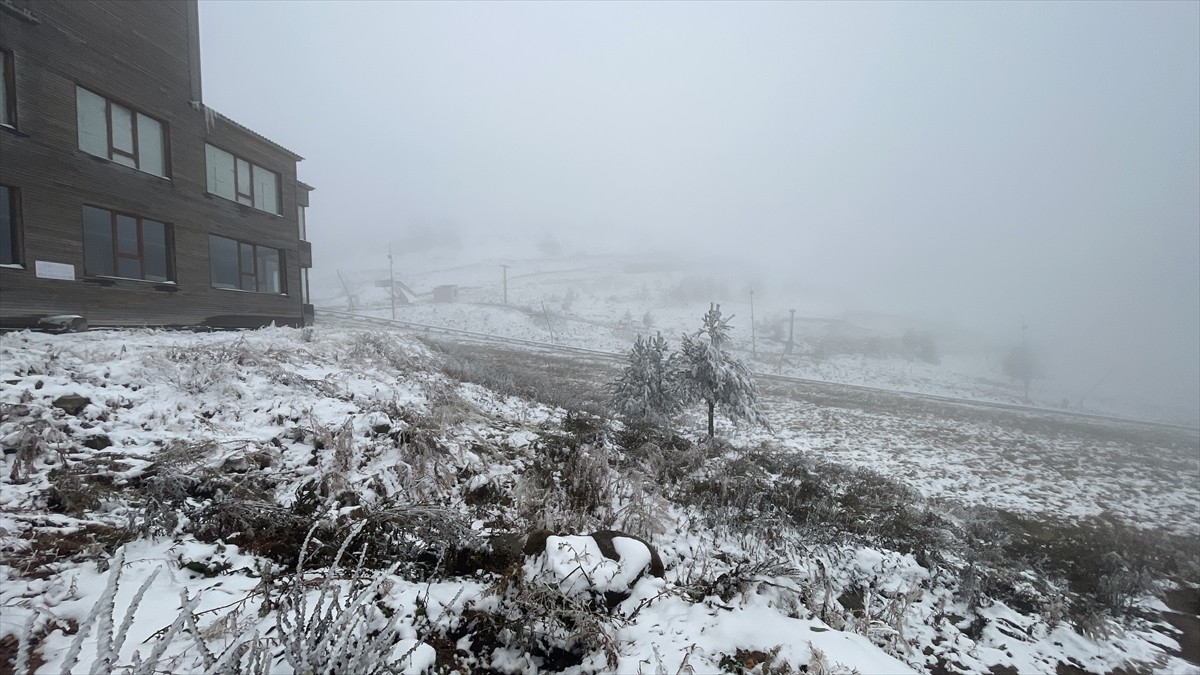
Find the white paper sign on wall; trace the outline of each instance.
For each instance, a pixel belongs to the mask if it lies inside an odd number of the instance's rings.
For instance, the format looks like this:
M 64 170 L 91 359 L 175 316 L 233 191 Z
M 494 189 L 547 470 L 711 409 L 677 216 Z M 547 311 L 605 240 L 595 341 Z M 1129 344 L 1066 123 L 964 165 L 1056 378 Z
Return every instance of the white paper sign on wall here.
M 74 265 L 44 261 L 39 260 L 35 262 L 35 271 L 36 277 L 41 278 L 64 280 L 71 281 L 75 281 L 75 269 Z

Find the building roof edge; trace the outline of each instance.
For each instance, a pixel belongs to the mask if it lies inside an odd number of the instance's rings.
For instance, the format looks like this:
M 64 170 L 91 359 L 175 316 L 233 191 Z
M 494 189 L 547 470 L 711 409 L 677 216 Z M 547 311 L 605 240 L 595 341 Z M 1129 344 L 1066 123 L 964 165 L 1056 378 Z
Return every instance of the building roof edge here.
M 241 124 L 229 117 L 200 102 L 193 101 L 193 107 L 205 111 L 206 115 L 210 116 L 209 126 L 211 126 L 213 119 L 219 119 L 245 132 L 253 137 L 266 143 L 289 156 L 293 160 L 298 162 L 305 160 L 302 156 L 261 134 Z

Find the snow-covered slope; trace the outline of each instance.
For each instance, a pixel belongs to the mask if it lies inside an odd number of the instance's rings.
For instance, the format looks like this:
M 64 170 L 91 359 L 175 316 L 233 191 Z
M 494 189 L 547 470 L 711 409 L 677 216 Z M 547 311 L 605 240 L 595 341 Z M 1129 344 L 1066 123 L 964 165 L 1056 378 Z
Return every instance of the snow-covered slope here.
M 401 334 L 318 328 L 207 334 L 111 330 L 60 336 L 19 333 L 0 336 L 0 443 L 4 448 L 0 495 L 0 657 L 40 671 L 106 672 L 138 663 L 161 672 L 221 672 L 223 666 L 270 673 L 328 667 L 335 673 L 387 666 L 408 672 L 470 668 L 508 672 L 756 672 L 896 673 L 918 671 L 983 672 L 993 665 L 1040 673 L 1068 661 L 1096 673 L 1136 663 L 1174 673 L 1188 665 L 1167 653 L 1177 645 L 1154 621 L 1100 618 L 1093 638 L 1082 635 L 1051 604 L 1055 581 L 1017 578 L 1014 588 L 968 587 L 966 551 L 948 539 L 943 552 L 874 531 L 898 512 L 925 540 L 952 526 L 917 496 L 874 476 L 828 467 L 798 449 L 794 438 L 781 446 L 752 435 L 731 446 L 696 446 L 681 440 L 631 443 L 617 429 L 505 391 L 503 363 L 469 362 L 448 370 L 447 357 Z M 532 566 L 548 563 L 513 552 L 535 527 L 574 535 L 612 528 L 642 536 L 655 545 L 666 567 L 663 578 L 637 577 L 621 566 L 598 587 L 600 559 L 557 559 L 557 570 L 589 576 L 586 588 L 537 578 Z M 898 500 L 863 523 L 845 515 L 874 499 Z M 1148 612 L 1163 608 L 1140 586 L 1128 599 Z M 763 510 L 794 488 L 793 514 Z M 609 609 L 595 592 L 632 587 Z M 806 512 L 802 496 L 827 493 Z M 351 661 L 308 662 L 340 654 Z M 349 535 L 345 558 L 334 554 Z

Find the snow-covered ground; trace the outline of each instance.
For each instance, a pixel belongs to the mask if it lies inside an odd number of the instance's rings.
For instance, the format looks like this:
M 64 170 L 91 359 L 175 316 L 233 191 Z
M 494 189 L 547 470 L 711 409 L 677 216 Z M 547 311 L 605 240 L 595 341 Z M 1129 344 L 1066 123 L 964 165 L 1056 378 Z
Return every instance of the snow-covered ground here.
M 979 459 L 948 455 L 945 481 L 931 482 L 937 444 L 916 442 L 932 425 L 828 410 L 772 398 L 778 435 L 732 429 L 734 445 L 716 449 L 618 445 L 609 432 L 580 432 L 565 410 L 444 374 L 439 354 L 405 334 L 322 327 L 207 334 L 107 330 L 64 336 L 17 333 L 0 337 L 0 445 L 4 446 L 0 502 L 0 657 L 36 666 L 38 672 L 106 672 L 138 662 L 159 672 L 218 672 L 226 661 L 263 672 L 292 672 L 325 653 L 372 654 L 374 664 L 411 672 L 471 667 L 501 671 L 838 673 L 983 672 L 998 666 L 1043 673 L 1067 662 L 1099 674 L 1123 666 L 1182 673 L 1193 667 L 1172 654 L 1179 645 L 1153 613 L 1166 608 L 1145 587 L 1129 596 L 1144 618 L 1098 617 L 1089 636 L 1066 618 L 1066 590 L 1028 572 L 1007 591 L 1030 605 L 967 590 L 973 564 L 958 548 L 933 555 L 893 550 L 870 537 L 808 536 L 757 511 L 726 512 L 705 486 L 723 485 L 741 457 L 777 458 L 755 494 L 728 495 L 729 500 L 766 498 L 797 475 L 833 482 L 813 455 L 894 473 L 932 496 L 945 497 L 956 474 L 970 500 L 1037 513 L 1090 516 L 1101 503 L 1114 519 L 1146 527 L 1186 518 L 1197 497 L 1189 465 L 1171 466 L 1146 478 L 1112 476 L 1106 484 L 1073 459 L 1093 446 L 1049 433 L 989 439 L 1000 446 L 1051 444 L 1078 473 L 1051 487 L 1058 494 L 1032 502 L 1027 462 L 1016 455 L 998 458 L 991 474 L 967 472 Z M 650 576 L 645 551 L 625 541 L 620 565 L 598 555 L 583 537 L 550 538 L 545 552 L 525 557 L 500 553 L 538 527 L 574 536 L 612 528 L 647 538 L 662 556 L 663 577 Z M 359 539 L 339 567 L 331 559 L 341 539 L 359 527 L 374 527 L 368 543 L 388 560 L 355 573 Z M 318 528 L 307 573 L 292 578 L 296 524 Z M 334 595 L 350 620 L 320 628 L 318 605 Z M 933 518 L 935 505 L 914 497 L 910 507 Z M 961 434 L 992 434 L 987 425 L 962 425 Z M 1115 503 L 1133 484 L 1136 497 Z
M 998 423 L 987 414 L 950 420 L 935 416 L 821 407 L 773 397 L 766 400 L 766 413 L 776 424 L 772 439 L 785 446 L 887 474 L 912 486 L 927 497 L 967 506 L 977 505 L 1033 515 L 1114 518 L 1139 527 L 1162 528 L 1191 537 L 1200 537 L 1200 459 L 1197 441 L 1187 442 L 1186 431 L 1166 440 L 1151 431 L 1131 434 L 1116 431 L 1108 436 L 1103 421 L 1082 430 L 1060 422 L 1040 420 L 1025 428 Z

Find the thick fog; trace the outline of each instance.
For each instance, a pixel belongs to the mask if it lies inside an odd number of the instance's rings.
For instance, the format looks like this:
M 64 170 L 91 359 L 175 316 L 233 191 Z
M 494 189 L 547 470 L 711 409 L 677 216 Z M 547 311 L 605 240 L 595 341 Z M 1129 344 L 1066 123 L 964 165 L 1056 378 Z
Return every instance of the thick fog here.
M 933 317 L 988 331 L 1000 341 L 1019 340 L 1021 321 L 1058 369 L 1086 384 L 1118 372 L 1122 383 L 1167 400 L 1200 402 L 1200 3 L 479 3 L 203 2 L 200 7 L 205 103 L 305 156 L 299 176 L 316 187 L 308 217 L 316 267 L 330 270 L 420 226 L 535 237 L 551 231 L 569 250 L 668 251 L 745 270 L 746 277 L 800 280 L 840 292 L 853 307 Z

